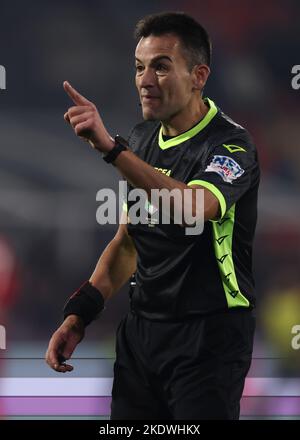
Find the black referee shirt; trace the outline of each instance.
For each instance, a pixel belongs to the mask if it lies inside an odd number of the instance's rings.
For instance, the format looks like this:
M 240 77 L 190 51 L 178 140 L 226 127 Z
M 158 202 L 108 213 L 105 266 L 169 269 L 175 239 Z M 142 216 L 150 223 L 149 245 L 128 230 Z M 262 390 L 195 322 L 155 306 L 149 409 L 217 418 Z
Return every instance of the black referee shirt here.
M 129 144 L 134 153 L 143 160 L 165 174 L 189 185 L 198 184 L 212 192 L 219 200 L 221 215 L 218 220 L 205 222 L 204 231 L 199 235 L 186 235 L 183 226 L 154 223 L 149 220 L 148 224 L 131 224 L 129 217 L 128 231 L 134 242 L 138 256 L 136 279 L 137 284 L 131 296 L 131 308 L 137 313 L 152 320 L 165 320 L 180 319 L 190 315 L 212 313 L 236 307 L 250 308 L 255 305 L 254 284 L 252 273 L 252 248 L 257 216 L 257 196 L 259 181 L 259 168 L 256 149 L 247 131 L 224 114 L 210 99 L 206 98 L 206 103 L 209 107 L 208 113 L 198 124 L 186 132 L 170 139 L 164 141 L 160 121 L 145 121 L 135 127 L 130 135 Z

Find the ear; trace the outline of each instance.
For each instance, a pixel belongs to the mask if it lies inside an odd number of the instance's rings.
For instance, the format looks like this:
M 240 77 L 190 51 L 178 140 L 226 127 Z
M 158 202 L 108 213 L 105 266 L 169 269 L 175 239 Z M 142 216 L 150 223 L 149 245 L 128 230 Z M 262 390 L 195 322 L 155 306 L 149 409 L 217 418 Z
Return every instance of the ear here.
M 201 65 L 196 65 L 194 66 L 192 71 L 193 85 L 194 89 L 199 90 L 203 90 L 204 87 L 207 81 L 208 77 L 210 73 L 210 69 L 207 65 L 203 64 L 199 64 Z

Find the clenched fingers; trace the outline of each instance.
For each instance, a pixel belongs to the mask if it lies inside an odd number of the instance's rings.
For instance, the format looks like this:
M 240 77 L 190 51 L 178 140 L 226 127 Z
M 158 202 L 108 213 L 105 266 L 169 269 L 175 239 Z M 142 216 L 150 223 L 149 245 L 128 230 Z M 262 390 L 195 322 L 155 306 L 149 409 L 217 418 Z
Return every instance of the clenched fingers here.
M 65 363 L 66 358 L 61 354 L 61 349 L 57 341 L 53 340 L 50 340 L 49 346 L 45 356 L 45 359 L 48 365 L 55 371 L 64 373 L 68 371 L 72 371 L 74 367 L 70 365 Z

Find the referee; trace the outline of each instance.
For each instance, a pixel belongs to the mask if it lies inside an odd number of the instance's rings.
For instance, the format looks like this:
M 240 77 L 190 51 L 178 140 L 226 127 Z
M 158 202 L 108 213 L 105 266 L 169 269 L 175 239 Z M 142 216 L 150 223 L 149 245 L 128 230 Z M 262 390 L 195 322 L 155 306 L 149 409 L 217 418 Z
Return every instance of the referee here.
M 134 127 L 127 142 L 118 136 L 113 139 L 107 131 L 95 106 L 65 81 L 64 88 L 75 104 L 64 115 L 77 135 L 86 138 L 93 147 L 101 151 L 106 162 L 114 165 L 132 188 L 142 189 L 150 196 L 152 189 L 184 192 L 188 188 L 192 189 L 192 211 L 197 214 L 195 203 L 199 189 L 204 193 L 204 231 L 197 235 L 186 235 L 184 225 L 147 222 L 121 224 L 115 236 L 104 251 L 91 277 L 71 296 L 64 309 L 65 320 L 51 338 L 46 356 L 47 363 L 58 372 L 72 371 L 73 367 L 65 362 L 83 337 L 85 328 L 103 309 L 105 301 L 113 295 L 135 274 L 136 281 L 130 292 L 130 311 L 122 320 L 117 331 L 116 356 L 112 394 L 111 419 L 238 419 L 245 378 L 250 366 L 253 346 L 255 297 L 252 270 L 252 246 L 256 223 L 259 170 L 256 149 L 247 131 L 224 114 L 211 99 L 203 97 L 203 90 L 210 72 L 211 44 L 206 30 L 190 16 L 182 13 L 162 13 L 145 17 L 136 24 L 136 85 L 139 93 L 144 121 Z M 173 201 L 172 209 L 185 211 L 185 204 Z

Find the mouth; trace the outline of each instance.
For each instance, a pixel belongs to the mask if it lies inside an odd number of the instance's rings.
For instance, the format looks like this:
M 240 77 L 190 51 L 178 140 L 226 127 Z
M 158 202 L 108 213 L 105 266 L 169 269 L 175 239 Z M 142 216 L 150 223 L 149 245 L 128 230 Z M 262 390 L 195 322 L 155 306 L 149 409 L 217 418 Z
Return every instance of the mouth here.
M 159 102 L 160 98 L 155 96 L 147 95 L 141 97 L 141 102 L 142 106 L 144 106 L 149 107 L 147 106 L 154 107 L 152 106 L 156 107 L 158 102 Z

